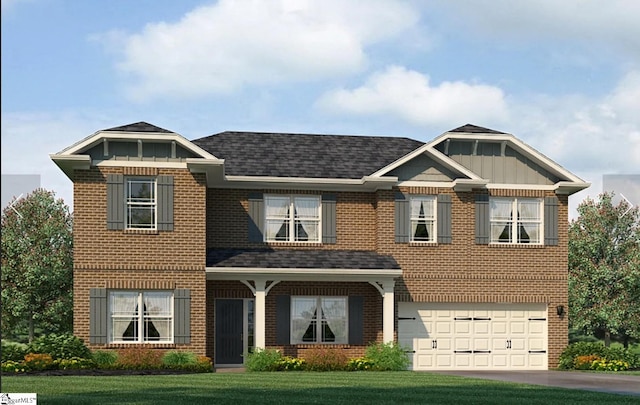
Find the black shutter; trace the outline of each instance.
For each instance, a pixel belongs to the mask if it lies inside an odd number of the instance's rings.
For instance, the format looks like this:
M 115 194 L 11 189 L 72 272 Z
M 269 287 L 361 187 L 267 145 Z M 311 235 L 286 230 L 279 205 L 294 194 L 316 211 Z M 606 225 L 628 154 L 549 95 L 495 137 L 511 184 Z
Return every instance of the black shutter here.
M 476 244 L 489 244 L 490 238 L 490 217 L 489 196 L 485 194 L 477 194 L 475 201 L 475 236 Z
M 92 288 L 90 291 L 90 340 L 89 338 L 91 344 L 107 344 L 107 321 L 108 309 L 107 290 L 103 288 Z
M 276 344 L 281 345 L 286 345 L 290 344 L 290 310 L 291 312 L 290 296 L 286 295 L 278 295 L 276 298 Z
M 159 231 L 173 231 L 174 227 L 174 181 L 173 176 L 162 175 L 157 177 L 157 225 Z
M 121 174 L 107 174 L 107 229 L 112 230 L 124 230 L 124 176 Z
M 248 236 L 249 242 L 263 242 L 264 240 L 263 232 L 264 228 L 264 208 L 263 193 L 250 193 L 248 199 Z
M 410 224 L 409 211 L 409 202 L 407 196 L 399 192 L 397 192 L 395 196 L 395 243 L 408 243 L 410 234 L 409 228 Z
M 348 339 L 350 344 L 356 345 L 360 345 L 364 344 L 364 297 L 360 296 L 349 296 L 348 306 L 349 308 L 349 335 Z
M 189 289 L 176 289 L 174 292 L 174 343 L 179 344 L 188 344 L 191 342 L 190 323 L 190 304 L 191 298 Z
M 440 194 L 437 198 L 437 242 L 444 244 L 452 244 L 452 219 L 451 214 L 452 200 L 450 195 L 444 194 Z
M 544 244 L 547 245 L 554 246 L 558 245 L 558 230 L 559 218 L 558 207 L 559 203 L 556 195 L 551 197 L 545 197 L 544 204 Z
M 336 195 L 322 195 L 322 243 L 329 244 L 336 244 Z

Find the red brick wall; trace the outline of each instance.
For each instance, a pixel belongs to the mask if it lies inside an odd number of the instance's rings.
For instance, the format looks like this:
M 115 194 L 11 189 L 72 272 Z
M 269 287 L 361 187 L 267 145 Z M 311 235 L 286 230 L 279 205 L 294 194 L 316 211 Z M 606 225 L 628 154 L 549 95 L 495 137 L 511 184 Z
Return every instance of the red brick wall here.
M 168 289 L 187 288 L 191 290 L 191 344 L 176 346 L 181 349 L 194 351 L 199 354 L 206 354 L 205 330 L 206 314 L 205 273 L 206 186 L 204 174 L 191 174 L 188 170 L 143 168 L 94 168 L 90 170 L 77 171 L 74 191 L 74 333 L 89 345 L 89 292 L 91 288 L 126 289 Z M 174 177 L 174 231 L 164 232 L 108 230 L 106 223 L 106 175 L 110 173 L 120 173 L 126 175 L 170 175 Z M 90 345 L 91 349 L 118 347 L 123 345 Z M 173 348 L 175 345 L 150 345 L 159 348 Z

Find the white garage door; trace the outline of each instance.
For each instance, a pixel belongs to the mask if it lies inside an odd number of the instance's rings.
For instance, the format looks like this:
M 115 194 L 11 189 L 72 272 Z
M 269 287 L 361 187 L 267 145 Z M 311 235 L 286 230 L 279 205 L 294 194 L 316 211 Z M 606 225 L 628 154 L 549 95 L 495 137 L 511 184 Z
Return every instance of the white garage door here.
M 410 350 L 411 370 L 437 370 L 520 369 L 524 370 L 547 369 L 547 304 L 450 304 L 398 303 L 398 342 Z

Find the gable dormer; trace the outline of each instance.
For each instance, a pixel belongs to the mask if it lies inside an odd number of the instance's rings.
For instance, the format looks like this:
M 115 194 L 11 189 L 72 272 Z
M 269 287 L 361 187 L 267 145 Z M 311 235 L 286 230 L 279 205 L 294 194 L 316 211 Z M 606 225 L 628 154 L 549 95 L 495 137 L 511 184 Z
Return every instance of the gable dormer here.
M 207 174 L 207 181 L 211 183 L 222 178 L 224 161 L 218 158 L 176 133 L 145 122 L 140 122 L 132 124 L 101 130 L 57 153 L 50 155 L 52 159 L 70 179 L 74 180 L 76 169 L 86 170 L 92 167 L 144 167 L 167 168 L 181 168 L 188 169 L 192 172 L 203 172 Z

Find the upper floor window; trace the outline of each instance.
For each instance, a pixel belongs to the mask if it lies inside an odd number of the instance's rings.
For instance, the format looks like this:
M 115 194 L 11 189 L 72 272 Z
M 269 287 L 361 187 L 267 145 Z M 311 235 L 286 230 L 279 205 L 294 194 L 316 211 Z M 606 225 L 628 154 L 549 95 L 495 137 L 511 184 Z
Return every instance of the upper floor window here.
M 420 242 L 436 242 L 436 196 L 411 196 L 410 203 L 411 241 Z
M 490 198 L 490 229 L 491 243 L 529 243 L 538 244 L 542 243 L 541 237 L 542 233 L 542 200 L 533 198 Z
M 151 178 L 131 178 L 126 180 L 126 229 L 156 229 L 156 214 L 157 210 L 156 185 L 156 180 Z
M 348 343 L 348 324 L 347 297 L 314 297 L 296 296 L 291 298 L 291 344 L 306 343 Z
M 302 242 L 320 242 L 320 200 L 319 196 L 291 196 L 272 195 L 264 197 L 265 207 L 265 241 Z
M 109 296 L 109 343 L 136 343 L 173 342 L 173 293 L 169 291 L 110 291 Z

